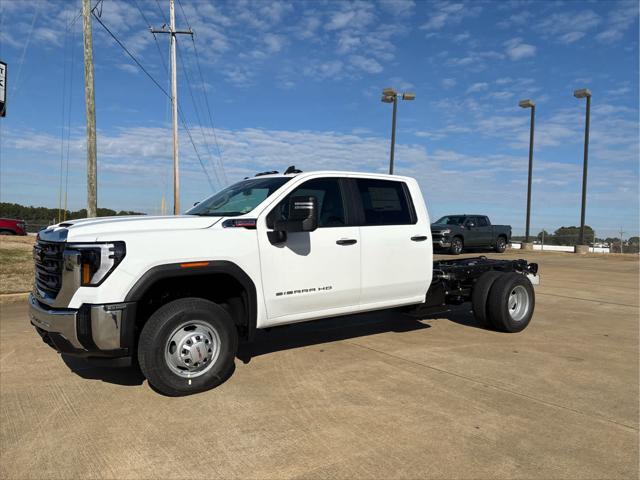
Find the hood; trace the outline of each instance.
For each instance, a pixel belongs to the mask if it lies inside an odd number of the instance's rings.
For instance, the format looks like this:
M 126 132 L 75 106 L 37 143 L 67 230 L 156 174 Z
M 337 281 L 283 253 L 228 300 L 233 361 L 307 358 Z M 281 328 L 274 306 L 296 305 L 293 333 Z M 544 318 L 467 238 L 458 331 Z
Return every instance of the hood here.
M 94 241 L 107 234 L 112 238 L 120 233 L 130 233 L 139 232 L 189 230 L 209 228 L 217 223 L 222 217 L 183 215 L 181 216 L 131 216 L 109 217 L 90 218 L 66 221 L 47 228 L 39 233 L 42 239 L 48 238 L 54 241 L 64 241 L 64 236 L 69 241 Z

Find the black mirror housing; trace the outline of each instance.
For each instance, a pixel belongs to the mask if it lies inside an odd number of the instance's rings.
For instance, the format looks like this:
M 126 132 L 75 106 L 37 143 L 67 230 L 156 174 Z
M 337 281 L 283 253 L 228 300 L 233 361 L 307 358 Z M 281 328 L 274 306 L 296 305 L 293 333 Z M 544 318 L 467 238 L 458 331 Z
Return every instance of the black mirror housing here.
M 288 211 L 288 218 L 285 220 L 276 220 L 274 223 L 274 230 L 285 232 L 310 232 L 316 230 L 318 226 L 318 217 L 317 198 L 314 196 L 298 196 L 289 198 Z

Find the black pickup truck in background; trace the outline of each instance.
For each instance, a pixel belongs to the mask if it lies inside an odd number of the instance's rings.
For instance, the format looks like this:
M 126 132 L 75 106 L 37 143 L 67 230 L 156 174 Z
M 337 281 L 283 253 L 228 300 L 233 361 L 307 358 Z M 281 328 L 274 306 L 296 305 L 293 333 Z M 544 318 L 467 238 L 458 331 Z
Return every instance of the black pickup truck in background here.
M 466 248 L 491 248 L 500 253 L 504 252 L 511 239 L 511 225 L 492 225 L 488 217 L 481 215 L 464 215 L 450 215 L 442 217 L 431 225 L 431 229 L 434 249 L 447 249 L 451 254 L 458 255 Z

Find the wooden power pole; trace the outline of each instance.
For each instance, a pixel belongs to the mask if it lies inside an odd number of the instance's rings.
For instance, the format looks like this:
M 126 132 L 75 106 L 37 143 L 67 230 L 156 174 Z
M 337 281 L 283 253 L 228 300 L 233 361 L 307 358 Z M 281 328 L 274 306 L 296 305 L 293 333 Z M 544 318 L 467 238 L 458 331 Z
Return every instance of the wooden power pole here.
M 176 50 L 176 34 L 187 34 L 192 35 L 192 30 L 182 31 L 175 30 L 175 15 L 174 0 L 169 0 L 169 14 L 170 18 L 169 31 L 164 27 L 161 29 L 149 29 L 153 33 L 166 33 L 170 35 L 170 52 L 171 74 L 171 90 L 172 112 L 173 142 L 173 186 L 174 202 L 173 211 L 174 215 L 179 215 L 180 211 L 180 190 L 179 167 L 178 127 L 177 77 Z
M 83 31 L 84 41 L 84 54 L 85 88 L 87 149 L 87 217 L 97 217 L 97 159 L 95 107 L 94 88 L 94 76 L 92 42 L 91 11 L 90 0 L 82 0 Z

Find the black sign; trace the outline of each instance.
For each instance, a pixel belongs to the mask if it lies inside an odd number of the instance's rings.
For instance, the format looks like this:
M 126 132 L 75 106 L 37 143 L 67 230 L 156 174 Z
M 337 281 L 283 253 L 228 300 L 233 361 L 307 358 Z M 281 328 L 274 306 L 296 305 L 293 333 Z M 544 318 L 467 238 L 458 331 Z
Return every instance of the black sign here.
M 7 82 L 7 63 L 0 61 L 0 117 L 6 117 L 6 96 L 7 88 L 6 90 Z

